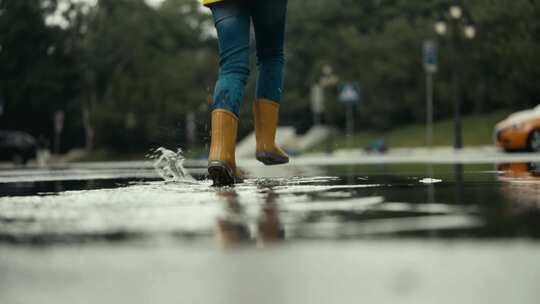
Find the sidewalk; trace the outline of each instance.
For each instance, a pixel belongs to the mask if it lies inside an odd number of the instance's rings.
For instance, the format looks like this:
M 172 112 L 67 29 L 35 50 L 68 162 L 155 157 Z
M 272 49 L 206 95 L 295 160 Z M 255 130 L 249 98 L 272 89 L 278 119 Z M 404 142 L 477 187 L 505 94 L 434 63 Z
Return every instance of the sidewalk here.
M 446 164 L 461 163 L 465 164 L 498 163 L 533 162 L 540 162 L 540 153 L 506 153 L 492 146 L 484 146 L 482 147 L 468 147 L 456 152 L 452 147 L 418 148 L 400 148 L 392 149 L 386 153 L 368 153 L 361 149 L 338 149 L 331 154 L 321 153 L 306 154 L 293 157 L 287 166 L 306 166 L 371 164 L 392 163 L 423 163 Z M 153 168 L 152 160 L 126 161 L 86 162 L 69 162 L 64 158 L 49 165 L 48 168 L 73 168 L 96 169 L 106 169 L 115 168 L 119 169 L 136 168 Z M 240 167 L 261 167 L 260 163 L 252 157 L 247 158 L 238 158 L 237 162 Z M 187 159 L 184 164 L 187 168 L 206 168 L 207 161 L 203 160 Z M 17 169 L 10 163 L 0 163 L 0 169 Z M 284 166 L 264 167 L 270 170 L 284 168 Z
M 382 154 L 378 153 L 368 153 L 361 149 L 340 149 L 331 154 L 321 153 L 307 154 L 300 156 L 291 158 L 290 165 L 304 166 L 313 165 L 337 165 L 360 164 L 399 163 L 424 163 L 447 164 L 457 163 L 470 164 L 480 163 L 523 162 L 540 162 L 540 153 L 506 153 L 493 146 L 484 146 L 480 147 L 470 147 L 457 151 L 451 147 L 417 148 L 400 148 L 392 149 L 386 153 Z M 255 159 L 242 159 L 237 162 L 243 166 L 250 166 L 259 164 Z

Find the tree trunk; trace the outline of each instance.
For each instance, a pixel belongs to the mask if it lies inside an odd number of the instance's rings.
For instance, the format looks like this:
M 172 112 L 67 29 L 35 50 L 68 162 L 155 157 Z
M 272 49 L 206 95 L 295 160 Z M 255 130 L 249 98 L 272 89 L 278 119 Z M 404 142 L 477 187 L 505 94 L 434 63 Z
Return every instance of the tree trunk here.
M 96 98 L 95 91 L 91 90 L 91 92 L 87 94 L 85 102 L 83 102 L 82 107 L 82 114 L 83 122 L 85 133 L 85 147 L 86 151 L 92 151 L 95 146 L 95 129 L 92 122 L 92 109 L 95 104 Z

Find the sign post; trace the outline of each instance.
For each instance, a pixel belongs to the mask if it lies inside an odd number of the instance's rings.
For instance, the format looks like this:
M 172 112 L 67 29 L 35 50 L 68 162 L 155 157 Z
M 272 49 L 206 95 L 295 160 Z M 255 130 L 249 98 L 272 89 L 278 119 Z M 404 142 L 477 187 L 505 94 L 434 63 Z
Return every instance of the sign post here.
M 196 113 L 193 111 L 189 111 L 186 116 L 186 123 L 187 137 L 188 147 L 191 148 L 195 145 L 196 137 L 197 126 L 196 125 Z
M 354 133 L 355 118 L 354 111 L 354 105 L 360 101 L 360 90 L 359 86 L 355 83 L 351 82 L 345 82 L 340 88 L 339 97 L 339 101 L 346 105 L 346 132 L 349 138 L 349 146 L 353 147 L 352 146 L 352 136 Z
M 0 97 L 0 115 L 1 117 L 4 113 L 4 100 L 1 94 Z
M 329 111 L 325 111 L 325 89 L 329 87 L 334 86 L 338 83 L 338 77 L 334 74 L 333 69 L 329 64 L 323 66 L 322 70 L 322 74 L 317 83 L 312 86 L 311 94 L 312 100 L 313 120 L 315 125 L 321 124 L 322 118 L 324 114 L 325 120 L 325 124 L 329 125 L 331 122 L 330 115 Z M 330 135 L 326 141 L 327 154 L 331 154 L 333 149 L 332 146 L 332 136 Z M 329 128 L 330 134 L 332 134 L 332 130 L 333 129 Z
M 60 154 L 60 147 L 61 135 L 63 131 L 64 127 L 64 112 L 63 110 L 59 110 L 55 112 L 54 117 L 54 128 L 55 138 L 54 151 L 56 155 Z
M 424 67 L 426 74 L 426 146 L 431 147 L 433 143 L 433 120 L 434 112 L 433 108 L 434 90 L 434 75 L 438 69 L 437 63 L 438 59 L 437 52 L 437 47 L 436 42 L 429 40 L 424 42 L 423 47 L 423 61 Z
M 423 43 L 423 63 L 426 75 L 426 144 L 430 149 L 433 144 L 433 119 L 434 81 L 434 75 L 438 69 L 438 55 L 436 42 L 428 40 Z M 430 183 L 428 188 L 427 197 L 427 202 L 429 203 L 434 202 L 435 194 L 434 184 Z M 430 163 L 427 174 L 431 179 L 433 176 L 433 168 Z
M 314 84 L 311 89 L 311 105 L 313 117 L 313 123 L 316 127 L 317 126 L 321 125 L 321 118 L 324 112 L 324 90 L 322 86 L 318 84 Z

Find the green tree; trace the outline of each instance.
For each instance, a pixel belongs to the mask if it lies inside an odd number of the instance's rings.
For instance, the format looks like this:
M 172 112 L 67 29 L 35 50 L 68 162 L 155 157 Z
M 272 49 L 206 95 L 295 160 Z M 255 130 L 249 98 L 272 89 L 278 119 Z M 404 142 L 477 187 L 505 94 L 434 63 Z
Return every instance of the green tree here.
M 177 1 L 167 1 L 161 9 L 157 10 L 151 8 L 142 1 L 125 0 L 121 1 L 101 0 L 93 13 L 89 15 L 88 30 L 85 36 L 83 49 L 84 55 L 82 70 L 86 75 L 83 99 L 83 112 L 87 118 L 87 127 L 96 137 L 98 145 L 131 150 L 142 150 L 159 142 L 170 142 L 181 141 L 177 127 L 183 120 L 185 112 L 205 102 L 205 87 L 200 85 L 209 82 L 215 56 L 202 36 L 199 28 L 204 22 L 204 18 L 199 18 L 195 2 Z
M 36 136 L 40 134 L 52 139 L 53 133 L 53 113 L 57 110 L 65 109 L 69 100 L 73 99 L 78 94 L 74 85 L 77 76 L 69 65 L 76 60 L 66 51 L 65 41 L 66 37 L 64 30 L 56 26 L 48 26 L 45 22 L 45 18 L 56 10 L 57 1 L 50 1 L 44 2 L 37 0 L 4 1 L 0 1 L 0 93 L 5 102 L 5 113 L 0 119 L 0 129 L 14 129 L 27 131 Z

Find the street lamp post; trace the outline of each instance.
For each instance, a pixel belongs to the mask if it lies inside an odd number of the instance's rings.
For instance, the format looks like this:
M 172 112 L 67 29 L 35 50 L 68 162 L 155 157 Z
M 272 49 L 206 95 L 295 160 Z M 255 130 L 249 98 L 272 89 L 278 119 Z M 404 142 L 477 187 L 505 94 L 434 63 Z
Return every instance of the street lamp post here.
M 426 146 L 431 149 L 433 142 L 433 115 L 434 85 L 434 75 L 437 71 L 437 45 L 435 41 L 425 40 L 423 47 L 423 59 L 424 67 L 426 75 Z
M 449 26 L 450 28 L 450 38 L 449 40 L 451 48 L 452 66 L 457 66 L 457 60 L 458 52 L 461 41 L 461 37 L 471 40 L 475 38 L 476 34 L 476 29 L 472 21 L 460 1 L 456 0 L 450 3 L 445 9 L 441 17 L 435 22 L 434 29 L 438 35 L 443 36 L 447 35 Z M 460 149 L 463 147 L 462 128 L 462 115 L 460 89 L 458 72 L 454 69 L 452 72 L 452 84 L 454 104 L 454 149 Z

